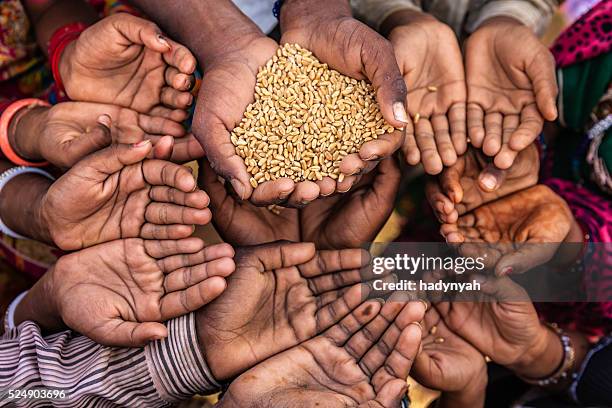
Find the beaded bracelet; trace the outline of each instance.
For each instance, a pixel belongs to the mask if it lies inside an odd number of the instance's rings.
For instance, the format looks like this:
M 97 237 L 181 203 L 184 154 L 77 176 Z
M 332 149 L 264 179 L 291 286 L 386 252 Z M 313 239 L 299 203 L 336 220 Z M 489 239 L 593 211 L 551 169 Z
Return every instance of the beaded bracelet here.
M 0 149 L 6 158 L 14 164 L 19 166 L 42 167 L 47 166 L 49 162 L 29 162 L 19 156 L 12 147 L 9 140 L 9 129 L 11 122 L 19 110 L 24 109 L 31 109 L 37 106 L 50 106 L 50 104 L 43 100 L 32 98 L 26 98 L 14 102 L 5 109 L 0 117 Z
M 77 39 L 80 35 L 87 27 L 84 23 L 76 22 L 61 27 L 56 30 L 49 41 L 48 48 L 48 52 L 52 73 L 58 92 L 65 94 L 65 91 L 59 69 L 59 65 L 62 53 L 69 44 Z
M 55 180 L 55 178 L 50 174 L 42 169 L 22 166 L 23 167 L 17 167 L 11 168 L 6 171 L 0 175 L 0 194 L 7 183 L 16 177 L 23 174 L 30 173 L 39 174 L 44 176 L 51 180 Z M 5 225 L 5 224 L 0 217 L 0 232 L 15 239 L 29 239 L 13 231 Z
M 575 364 L 575 350 L 569 336 L 557 325 L 553 323 L 546 323 L 547 326 L 556 333 L 561 342 L 563 350 L 563 358 L 561 363 L 557 369 L 550 375 L 546 377 L 538 379 L 535 379 L 519 376 L 523 381 L 529 384 L 541 387 L 544 387 L 557 384 L 561 381 L 566 379 L 570 376 Z
M 284 0 L 276 0 L 273 7 L 272 11 L 275 18 L 279 19 L 282 6 L 283 6 Z

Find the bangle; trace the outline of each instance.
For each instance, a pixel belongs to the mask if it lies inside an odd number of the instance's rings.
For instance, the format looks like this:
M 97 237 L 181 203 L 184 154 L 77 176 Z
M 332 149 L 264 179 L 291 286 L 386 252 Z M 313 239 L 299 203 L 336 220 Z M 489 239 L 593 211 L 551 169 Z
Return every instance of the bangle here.
M 32 98 L 26 98 L 14 102 L 5 109 L 0 117 L 0 149 L 6 158 L 14 164 L 19 166 L 42 167 L 47 166 L 48 162 L 29 162 L 22 158 L 15 152 L 10 144 L 9 137 L 9 127 L 17 112 L 24 108 L 31 109 L 37 106 L 50 106 L 50 104 L 43 100 Z
M 53 34 L 48 45 L 48 53 L 53 77 L 55 81 L 58 91 L 65 94 L 65 90 L 63 84 L 60 74 L 59 65 L 62 53 L 69 44 L 77 39 L 80 35 L 87 27 L 84 23 L 79 22 L 68 24 L 57 29 Z
M 544 378 L 536 379 L 519 376 L 520 379 L 529 384 L 541 387 L 544 387 L 557 384 L 561 381 L 569 377 L 574 368 L 575 362 L 575 350 L 569 336 L 557 325 L 553 323 L 546 323 L 546 326 L 557 334 L 561 342 L 563 351 L 563 358 L 561 363 L 557 369 L 550 375 Z
M 39 168 L 27 167 L 14 167 L 6 171 L 0 175 L 0 194 L 8 182 L 14 178 L 18 176 L 23 174 L 30 173 L 39 174 L 44 176 L 51 180 L 55 180 L 55 178 L 47 172 Z M 0 232 L 15 239 L 29 239 L 13 231 L 7 227 L 0 216 Z
M 275 18 L 279 19 L 282 6 L 283 6 L 284 0 L 276 0 L 273 6 L 272 12 Z
M 6 333 L 16 327 L 14 317 L 16 309 L 18 305 L 28 292 L 27 290 L 17 296 L 9 305 L 5 314 L 4 319 L 4 332 Z

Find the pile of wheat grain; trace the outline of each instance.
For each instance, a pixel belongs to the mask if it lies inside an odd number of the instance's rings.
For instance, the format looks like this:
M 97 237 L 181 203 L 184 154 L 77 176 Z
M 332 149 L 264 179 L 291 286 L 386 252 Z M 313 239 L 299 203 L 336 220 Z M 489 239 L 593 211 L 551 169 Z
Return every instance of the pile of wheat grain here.
M 231 139 L 239 156 L 243 158 L 251 177 L 250 182 L 254 187 L 266 181 L 287 177 L 297 182 L 322 180 L 326 176 L 342 181 L 344 177 L 339 170 L 339 165 L 345 155 L 358 152 L 363 143 L 376 139 L 381 135 L 396 130 L 382 118 L 372 85 L 343 75 L 317 60 L 311 52 L 295 44 L 288 44 L 278 49 L 276 54 L 264 67 L 260 68 L 255 89 L 255 102 L 248 106 L 241 122 L 231 133 Z

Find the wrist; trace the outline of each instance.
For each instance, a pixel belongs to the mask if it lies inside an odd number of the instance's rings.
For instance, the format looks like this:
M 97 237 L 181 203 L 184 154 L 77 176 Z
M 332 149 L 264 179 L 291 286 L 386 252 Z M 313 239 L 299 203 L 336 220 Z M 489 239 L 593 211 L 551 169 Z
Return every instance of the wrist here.
M 352 17 L 352 11 L 348 0 L 285 0 L 283 7 L 281 9 L 280 20 L 281 32 L 291 31 L 289 30 L 306 28 L 313 29 L 312 21 L 319 22 L 322 20 L 331 20 L 339 18 Z
M 44 106 L 36 106 L 33 105 L 23 108 L 15 114 L 9 126 L 8 138 L 11 147 L 18 156 L 26 160 L 36 162 L 44 160 L 40 152 L 39 143 L 40 138 L 39 130 L 44 128 L 44 119 L 49 108 Z
M 71 84 L 71 79 L 73 68 L 72 62 L 74 53 L 76 48 L 76 44 L 78 40 L 75 40 L 66 45 L 62 51 L 59 57 L 59 62 L 57 68 L 62 87 L 66 90 L 67 94 Z
M 508 16 L 494 16 L 487 19 L 482 22 L 476 29 L 477 30 L 489 27 L 494 28 L 517 27 L 521 26 L 526 27 L 523 23 L 515 18 Z
M 531 346 L 526 349 L 526 350 L 516 362 L 507 367 L 518 376 L 533 379 L 544 378 L 551 375 L 558 369 L 562 362 L 564 354 L 563 347 L 559 336 L 545 325 L 541 324 L 539 332 Z
M 55 292 L 55 277 L 57 265 L 50 268 L 32 288 L 28 292 L 15 309 L 14 321 L 16 326 L 25 321 L 32 321 L 38 324 L 44 332 L 53 332 L 63 329 L 64 325 L 57 306 Z

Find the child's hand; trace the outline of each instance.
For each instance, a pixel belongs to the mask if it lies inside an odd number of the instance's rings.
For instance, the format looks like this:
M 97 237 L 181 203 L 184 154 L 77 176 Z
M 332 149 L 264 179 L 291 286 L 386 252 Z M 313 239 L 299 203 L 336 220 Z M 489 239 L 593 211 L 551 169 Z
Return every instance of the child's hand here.
M 124 13 L 119 13 L 102 20 L 85 30 L 75 42 L 69 44 L 62 54 L 59 66 L 62 80 L 68 96 L 74 100 L 113 104 L 132 109 L 142 113 L 169 118 L 178 122 L 183 121 L 187 116 L 186 108 L 191 104 L 193 98 L 189 91 L 193 82 L 192 75 L 196 67 L 196 60 L 187 48 L 163 36 L 159 28 L 152 22 Z
M 489 20 L 467 39 L 465 50 L 466 72 L 468 92 L 468 107 L 467 118 L 468 134 L 474 146 L 483 150 L 485 154 L 494 158 L 495 165 L 502 170 L 511 166 L 519 152 L 531 144 L 542 130 L 544 119 L 551 121 L 557 118 L 556 97 L 558 92 L 555 75 L 555 64 L 551 53 L 530 30 L 519 22 L 508 18 L 494 18 Z
M 439 221 L 446 223 L 455 223 L 458 217 L 482 205 L 536 184 L 538 179 L 539 165 L 538 151 L 536 145 L 532 144 L 520 152 L 511 167 L 505 170 L 500 170 L 478 149 L 470 147 L 464 155 L 460 156 L 456 164 L 446 169 L 436 178 L 429 181 L 426 187 L 426 196 Z
M 122 238 L 167 239 L 178 239 L 190 236 L 193 232 L 194 225 L 204 225 L 210 221 L 211 213 L 207 207 L 209 199 L 205 192 L 198 190 L 192 172 L 181 165 L 159 160 L 144 160 L 153 148 L 149 140 L 135 145 L 114 145 L 90 155 L 78 163 L 51 186 L 42 200 L 40 213 L 52 242 L 63 250 L 75 250 Z
M 109 346 L 136 347 L 167 336 L 167 329 L 161 322 L 195 311 L 219 296 L 226 288 L 225 278 L 234 271 L 233 250 L 227 243 L 205 247 L 201 239 L 195 238 L 167 241 L 135 239 L 113 241 L 88 248 L 61 258 L 52 270 L 48 287 L 53 289 L 47 295 L 53 298 L 62 320 L 68 327 L 85 335 L 98 343 Z
M 570 233 L 574 228 L 576 222 L 566 202 L 545 185 L 537 185 L 481 206 L 471 212 L 459 217 L 456 223 L 442 225 L 441 232 L 449 243 L 460 244 L 459 253 L 463 256 L 485 256 L 485 266 L 494 268 L 496 276 L 525 273 L 531 269 L 547 262 L 553 257 L 562 243 L 571 237 Z
M 182 125 L 169 119 L 142 114 L 130 109 L 112 105 L 82 102 L 64 102 L 48 108 L 42 107 L 32 109 L 25 113 L 18 123 L 12 143 L 20 156 L 32 161 L 47 161 L 60 168 L 69 168 L 84 157 L 111 144 L 111 142 L 125 144 L 137 143 L 145 139 L 155 138 L 157 140 L 164 136 L 180 137 L 185 135 L 185 130 Z
M 412 165 L 422 162 L 426 172 L 430 174 L 439 174 L 445 166 L 451 166 L 466 149 L 466 88 L 462 56 L 455 34 L 448 26 L 425 14 L 402 11 L 390 16 L 387 21 L 394 26 L 389 35 L 389 39 L 394 47 L 396 58 L 408 89 L 407 108 L 413 120 L 406 128 L 406 135 L 402 149 L 407 162 Z

